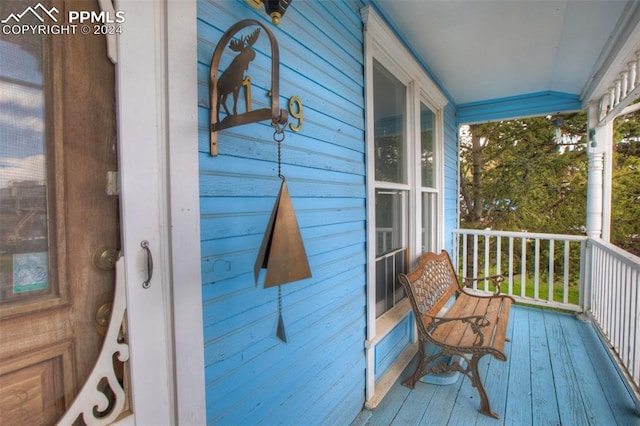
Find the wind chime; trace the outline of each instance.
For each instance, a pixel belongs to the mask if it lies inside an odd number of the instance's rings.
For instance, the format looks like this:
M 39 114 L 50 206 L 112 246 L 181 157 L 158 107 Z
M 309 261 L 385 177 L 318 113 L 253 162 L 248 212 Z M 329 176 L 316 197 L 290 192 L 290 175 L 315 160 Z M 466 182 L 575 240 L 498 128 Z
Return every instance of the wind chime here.
M 258 254 L 254 267 L 255 282 L 257 286 L 261 269 L 266 268 L 264 288 L 278 286 L 278 318 L 276 334 L 283 342 L 287 342 L 282 312 L 282 296 L 281 285 L 311 277 L 311 272 L 285 177 L 282 173 L 281 150 L 285 135 L 285 126 L 288 118 L 287 111 L 279 109 L 279 57 L 277 41 L 269 29 L 256 20 L 244 20 L 235 24 L 224 33 L 214 52 L 211 63 L 210 94 L 210 152 L 212 156 L 217 155 L 217 131 L 235 126 L 270 119 L 275 128 L 273 139 L 277 146 L 277 176 L 281 179 L 280 188 Z M 250 99 L 247 103 L 247 111 L 239 114 L 237 110 L 238 93 L 246 80 L 244 73 L 256 56 L 253 46 L 259 38 L 261 27 L 267 35 L 270 41 L 272 61 L 271 80 L 271 107 L 252 111 Z M 228 42 L 230 49 L 238 53 L 224 72 L 218 77 L 219 61 Z M 250 34 L 233 40 L 232 36 L 247 26 L 260 26 Z M 232 112 L 227 108 L 226 101 L 231 93 L 234 101 Z M 226 116 L 219 120 L 220 107 L 224 109 Z
M 277 144 L 277 154 L 278 176 L 281 180 L 280 189 L 268 223 L 254 268 L 255 281 L 257 285 L 261 267 L 266 269 L 266 276 L 264 282 L 264 288 L 278 286 L 278 312 L 277 335 L 282 341 L 287 342 L 282 315 L 282 300 L 281 285 L 311 277 L 311 273 L 292 202 L 289 193 L 285 177 L 281 171 L 281 145 L 285 138 L 284 127 L 274 123 L 276 129 L 274 133 L 274 140 Z

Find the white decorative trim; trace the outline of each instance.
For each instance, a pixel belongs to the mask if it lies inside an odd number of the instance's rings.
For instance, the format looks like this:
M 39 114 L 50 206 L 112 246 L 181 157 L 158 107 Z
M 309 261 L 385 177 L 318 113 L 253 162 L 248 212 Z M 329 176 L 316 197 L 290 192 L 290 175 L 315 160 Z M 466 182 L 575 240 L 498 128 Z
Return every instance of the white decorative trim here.
M 105 35 L 106 39 L 107 55 L 113 64 L 116 64 L 118 60 L 117 44 L 116 39 L 116 34 L 110 33 Z M 107 12 L 110 17 L 115 17 L 115 11 L 112 0 L 98 0 L 101 11 Z
M 124 320 L 126 305 L 124 274 L 124 261 L 121 256 L 116 265 L 116 277 L 114 297 L 109 325 L 102 348 L 95 366 L 86 382 L 71 406 L 59 421 L 58 425 L 70 425 L 81 415 L 86 425 L 104 425 L 111 424 L 123 411 L 126 399 L 126 395 L 115 374 L 113 358 L 116 353 L 120 362 L 126 362 L 129 358 L 129 344 L 120 341 L 120 333 Z M 103 379 L 107 380 L 110 389 L 113 393 L 114 402 L 110 403 L 109 399 L 98 387 Z M 94 411 L 100 413 L 109 412 L 103 417 L 96 417 Z
M 169 177 L 168 188 L 170 195 L 171 272 L 174 336 L 177 415 L 176 425 L 206 425 L 206 412 L 204 344 L 200 239 L 198 125 L 197 68 L 197 5 L 195 1 L 168 1 L 167 7 L 167 67 L 170 83 L 167 88 L 168 110 L 168 158 Z

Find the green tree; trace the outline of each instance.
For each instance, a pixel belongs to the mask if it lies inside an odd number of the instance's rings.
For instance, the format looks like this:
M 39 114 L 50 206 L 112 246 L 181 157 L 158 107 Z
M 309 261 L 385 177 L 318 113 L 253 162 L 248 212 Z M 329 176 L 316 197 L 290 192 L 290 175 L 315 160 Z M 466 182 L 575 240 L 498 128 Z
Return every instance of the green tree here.
M 585 150 L 586 118 L 584 112 L 479 124 L 470 126 L 467 134 L 461 135 L 461 220 L 466 228 L 490 228 L 504 230 L 576 234 L 584 231 L 587 175 L 587 158 Z
M 640 110 L 617 118 L 614 123 L 613 177 L 612 182 L 611 239 L 612 243 L 640 257 Z

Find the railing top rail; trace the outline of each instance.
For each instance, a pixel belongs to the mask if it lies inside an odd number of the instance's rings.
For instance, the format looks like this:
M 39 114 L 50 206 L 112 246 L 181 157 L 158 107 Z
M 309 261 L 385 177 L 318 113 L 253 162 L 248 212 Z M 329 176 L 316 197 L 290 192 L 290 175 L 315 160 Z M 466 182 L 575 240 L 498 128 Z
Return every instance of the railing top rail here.
M 556 240 L 573 241 L 586 241 L 590 238 L 586 236 L 580 235 L 569 235 L 559 234 L 541 233 L 525 232 L 503 231 L 468 229 L 458 229 L 451 231 L 455 234 L 466 235 L 484 235 L 506 237 L 541 239 Z
M 612 256 L 623 262 L 636 266 L 640 266 L 640 257 L 636 256 L 633 254 L 610 243 L 608 243 L 602 240 L 598 239 L 590 238 L 589 243 L 607 252 Z

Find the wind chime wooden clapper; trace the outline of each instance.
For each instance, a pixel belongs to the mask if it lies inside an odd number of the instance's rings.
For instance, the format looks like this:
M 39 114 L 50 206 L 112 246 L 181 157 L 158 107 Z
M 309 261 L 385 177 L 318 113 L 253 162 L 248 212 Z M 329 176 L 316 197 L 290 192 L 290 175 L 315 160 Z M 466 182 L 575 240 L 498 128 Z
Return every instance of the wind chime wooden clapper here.
M 270 30 L 257 20 L 244 20 L 235 24 L 224 33 L 213 54 L 210 71 L 210 154 L 215 157 L 218 153 L 218 131 L 239 125 L 270 119 L 275 129 L 273 137 L 277 145 L 277 156 L 278 176 L 281 180 L 281 184 L 254 267 L 255 280 L 257 285 L 261 269 L 266 268 L 264 288 L 278 286 L 278 320 L 276 334 L 283 342 L 287 342 L 282 313 L 282 298 L 281 285 L 311 277 L 311 272 L 293 206 L 284 176 L 281 171 L 281 146 L 285 136 L 284 130 L 288 117 L 287 111 L 279 109 L 279 52 L 277 42 Z M 256 56 L 253 46 L 259 38 L 261 29 L 267 34 L 270 43 L 272 60 L 271 75 L 271 107 L 252 111 L 250 99 L 247 95 L 247 111 L 239 114 L 237 110 L 238 93 L 245 83 L 244 73 Z M 228 43 L 231 51 L 238 52 L 226 70 L 218 77 L 219 62 Z M 249 34 L 232 40 L 233 36 L 241 30 L 250 26 L 260 27 Z M 232 113 L 226 106 L 228 95 L 232 95 L 234 103 Z M 227 115 L 221 121 L 219 115 L 221 106 Z

